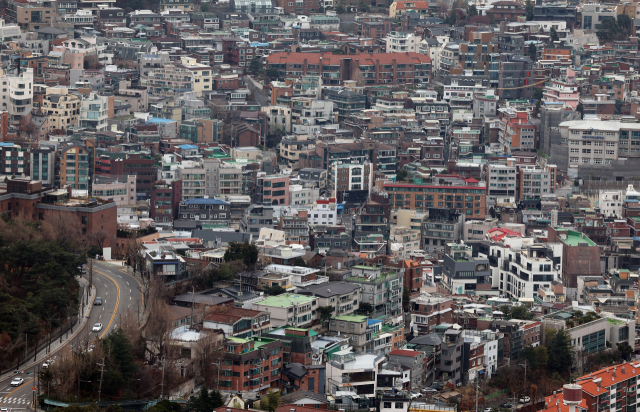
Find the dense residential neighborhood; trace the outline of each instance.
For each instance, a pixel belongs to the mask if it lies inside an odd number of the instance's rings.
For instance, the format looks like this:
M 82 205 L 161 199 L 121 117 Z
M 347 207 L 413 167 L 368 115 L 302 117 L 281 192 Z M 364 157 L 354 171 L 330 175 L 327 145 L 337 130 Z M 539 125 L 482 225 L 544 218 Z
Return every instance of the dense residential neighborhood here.
M 0 4 L 0 363 L 0 412 L 31 410 L 193 412 L 309 412 L 316 410 L 368 412 L 634 412 L 640 393 L 639 275 L 640 251 L 640 3 L 617 0 L 445 0 L 439 1 L 261 0 L 6 0 Z

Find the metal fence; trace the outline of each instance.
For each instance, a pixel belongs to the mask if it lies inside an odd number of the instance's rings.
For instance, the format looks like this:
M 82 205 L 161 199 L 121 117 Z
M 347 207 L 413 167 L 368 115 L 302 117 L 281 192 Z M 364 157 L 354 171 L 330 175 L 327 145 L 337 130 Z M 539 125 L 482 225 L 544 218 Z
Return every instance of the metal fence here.
M 485 401 L 488 400 L 492 399 L 496 397 L 507 393 L 508 391 L 508 389 L 503 389 L 503 390 L 495 392 L 489 395 L 485 395 L 484 397 Z

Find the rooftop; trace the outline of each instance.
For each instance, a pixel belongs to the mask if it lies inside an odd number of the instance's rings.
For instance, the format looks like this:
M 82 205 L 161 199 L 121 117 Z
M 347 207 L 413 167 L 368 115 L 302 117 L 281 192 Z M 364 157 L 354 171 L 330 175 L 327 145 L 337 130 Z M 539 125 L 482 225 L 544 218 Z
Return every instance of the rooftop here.
M 302 295 L 287 293 L 285 293 L 280 295 L 268 297 L 256 304 L 277 307 L 287 307 L 292 305 L 296 305 L 309 303 L 315 300 L 317 298 Z

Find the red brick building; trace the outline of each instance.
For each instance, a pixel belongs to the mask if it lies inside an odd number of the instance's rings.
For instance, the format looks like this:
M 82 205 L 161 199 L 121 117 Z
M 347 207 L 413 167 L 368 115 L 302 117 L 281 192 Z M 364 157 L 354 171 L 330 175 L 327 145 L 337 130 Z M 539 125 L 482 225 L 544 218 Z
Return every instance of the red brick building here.
M 283 348 L 282 342 L 278 340 L 260 337 L 254 337 L 247 339 L 231 337 L 224 340 L 224 349 L 225 355 L 220 368 L 220 388 L 224 390 L 249 391 L 256 391 L 264 394 L 271 388 L 279 388 L 280 373 L 282 368 Z
M 432 332 L 434 326 L 444 323 L 452 323 L 452 298 L 420 296 L 411 300 L 411 329 L 416 331 L 420 334 L 427 334 Z
M 180 202 L 182 201 L 182 180 L 178 180 L 166 185 L 164 182 L 156 182 L 149 192 L 150 206 L 150 218 L 159 223 L 173 222 L 173 220 L 177 218 Z

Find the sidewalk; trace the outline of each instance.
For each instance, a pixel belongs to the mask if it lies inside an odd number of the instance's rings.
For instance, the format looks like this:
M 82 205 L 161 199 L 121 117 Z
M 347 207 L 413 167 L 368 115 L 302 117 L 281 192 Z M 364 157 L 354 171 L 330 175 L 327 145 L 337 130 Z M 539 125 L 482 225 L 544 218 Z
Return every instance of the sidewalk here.
M 63 335 L 61 342 L 59 337 L 51 342 L 50 353 L 47 353 L 47 347 L 44 348 L 37 353 L 35 362 L 31 356 L 25 364 L 21 364 L 18 370 L 26 372 L 46 359 L 52 358 L 55 354 L 76 337 L 84 327 L 87 322 L 88 317 L 93 307 L 93 302 L 96 296 L 96 291 L 95 286 L 92 286 L 89 297 L 85 302 L 84 313 L 80 314 L 78 322 L 75 326 L 73 333 L 69 334 L 68 331 Z M 15 371 L 11 371 L 0 376 L 0 381 L 4 380 L 11 377 L 16 374 Z M 88 279 L 80 278 L 79 283 L 80 286 L 88 287 Z

